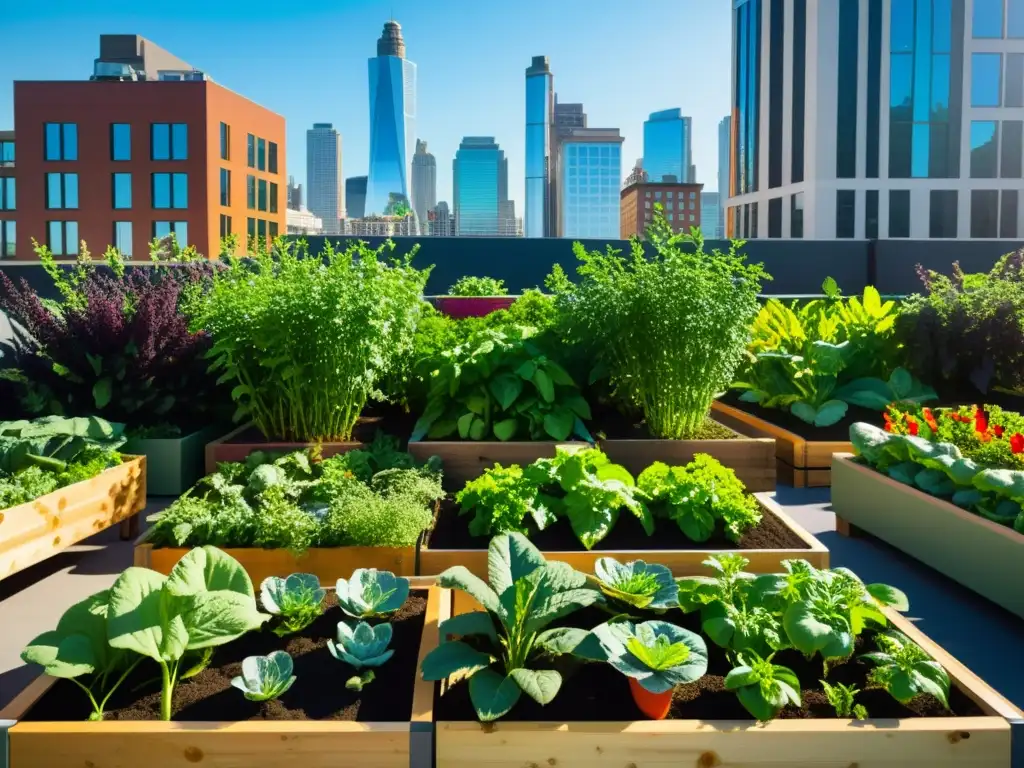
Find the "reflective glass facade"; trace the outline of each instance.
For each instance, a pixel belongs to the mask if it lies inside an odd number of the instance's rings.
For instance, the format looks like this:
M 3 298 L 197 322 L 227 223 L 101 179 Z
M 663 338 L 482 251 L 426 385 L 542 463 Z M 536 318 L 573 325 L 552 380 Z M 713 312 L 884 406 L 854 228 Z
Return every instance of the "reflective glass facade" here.
M 674 181 L 679 182 L 693 181 L 689 178 L 692 164 L 692 123 L 690 118 L 683 116 L 679 108 L 652 113 L 644 124 L 643 167 L 647 174 L 650 182 Z M 666 178 L 671 176 L 675 179 Z
M 392 194 L 400 195 L 406 200 L 410 199 L 411 163 L 415 148 L 416 83 L 416 65 L 399 56 L 377 56 L 369 60 L 370 134 L 370 158 L 365 209 L 367 214 L 383 214 Z
M 549 71 L 532 74 L 528 72 L 526 79 L 525 190 L 524 232 L 526 237 L 543 237 L 551 235 L 549 195 L 549 176 L 551 165 L 550 127 L 552 122 L 553 88 L 553 76 Z
M 562 148 L 562 174 L 560 194 L 561 235 L 565 237 L 580 238 L 619 239 L 620 214 L 621 144 L 605 142 L 566 142 Z
M 836 166 L 836 178 L 855 178 L 857 170 L 857 126 L 858 82 L 859 26 L 860 0 L 839 0 L 839 25 L 837 81 Z
M 496 236 L 499 232 L 499 203 L 503 198 L 507 199 L 507 162 L 502 151 L 492 138 L 476 137 L 467 137 L 460 145 L 453 163 L 454 184 L 453 189 L 457 236 Z
M 111 125 L 111 159 L 114 161 L 131 161 L 131 125 L 127 123 L 115 123 Z
M 739 0 L 736 10 L 735 21 L 736 27 L 735 100 L 733 106 L 734 132 L 736 137 L 733 168 L 735 195 L 758 191 L 758 143 L 761 71 L 761 40 L 762 0 Z

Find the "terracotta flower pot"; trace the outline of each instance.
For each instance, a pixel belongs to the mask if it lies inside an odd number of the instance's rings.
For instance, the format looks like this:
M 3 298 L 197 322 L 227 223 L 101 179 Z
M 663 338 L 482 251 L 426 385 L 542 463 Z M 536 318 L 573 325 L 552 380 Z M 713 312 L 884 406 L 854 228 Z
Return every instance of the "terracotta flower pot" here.
M 653 693 L 644 688 L 635 678 L 629 678 L 630 689 L 635 702 L 644 715 L 653 720 L 661 720 L 666 718 L 671 708 L 673 689 L 660 693 Z

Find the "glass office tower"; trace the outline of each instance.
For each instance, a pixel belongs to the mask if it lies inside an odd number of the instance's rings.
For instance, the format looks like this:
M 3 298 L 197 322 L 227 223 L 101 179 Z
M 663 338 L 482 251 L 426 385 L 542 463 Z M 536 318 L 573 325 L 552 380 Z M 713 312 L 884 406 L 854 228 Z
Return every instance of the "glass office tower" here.
M 620 229 L 621 144 L 623 140 L 617 129 L 574 129 L 570 135 L 560 138 L 560 183 L 559 196 L 560 236 L 570 238 L 619 239 Z
M 551 132 L 553 101 L 553 78 L 546 56 L 535 56 L 526 72 L 525 212 L 524 227 L 526 237 L 545 237 L 551 235 L 549 197 L 549 180 L 551 149 Z
M 377 44 L 377 56 L 368 60 L 370 107 L 370 159 L 365 208 L 366 214 L 383 214 L 391 195 L 399 195 L 406 200 L 410 200 L 411 164 L 415 146 L 416 86 L 416 65 L 405 58 L 405 46 L 398 22 L 390 21 L 385 24 L 383 33 Z
M 498 236 L 500 229 L 499 222 L 502 206 L 508 199 L 508 169 L 507 160 L 493 137 L 464 137 L 453 162 L 453 184 L 456 236 Z
M 644 125 L 644 151 L 643 166 L 651 182 L 673 181 L 693 183 L 692 142 L 692 121 L 690 117 L 683 116 L 680 109 L 670 109 L 652 113 Z

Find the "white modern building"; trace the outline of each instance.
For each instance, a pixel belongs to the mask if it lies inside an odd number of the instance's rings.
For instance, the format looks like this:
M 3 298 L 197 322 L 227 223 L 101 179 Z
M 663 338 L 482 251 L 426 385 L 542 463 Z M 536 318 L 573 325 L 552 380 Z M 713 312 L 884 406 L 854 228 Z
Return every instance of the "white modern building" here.
M 340 135 L 331 123 L 315 123 L 311 129 L 307 130 L 307 168 L 306 179 L 307 207 L 316 216 L 322 219 L 324 234 L 332 235 L 342 234 L 339 221 L 345 217 L 345 190 L 342 169 L 342 141 Z
M 621 147 L 624 140 L 617 128 L 577 128 L 568 129 L 559 136 L 555 165 L 557 226 L 557 236 L 565 238 L 619 239 L 620 230 L 620 188 L 622 176 Z
M 727 228 L 731 236 L 747 238 L 1019 238 L 1024 229 L 1024 0 L 734 0 L 731 153 Z
M 323 220 L 303 206 L 299 209 L 286 209 L 286 228 L 288 234 L 311 235 L 318 235 L 323 233 Z
M 726 237 L 726 202 L 730 194 L 730 151 L 731 129 L 731 116 L 726 116 L 718 124 L 718 153 L 717 186 L 719 196 L 718 217 L 715 237 L 719 239 Z
M 436 158 L 428 151 L 426 141 L 417 140 L 415 153 L 412 160 L 412 207 L 415 211 L 421 224 L 427 220 L 428 212 L 436 206 L 436 185 L 437 175 Z

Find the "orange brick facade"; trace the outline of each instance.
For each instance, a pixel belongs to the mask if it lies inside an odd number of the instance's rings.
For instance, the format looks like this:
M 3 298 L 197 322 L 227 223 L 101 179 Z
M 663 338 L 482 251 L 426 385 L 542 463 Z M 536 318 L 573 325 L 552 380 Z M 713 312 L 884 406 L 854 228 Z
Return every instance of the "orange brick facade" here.
M 634 235 L 643 238 L 655 212 L 655 205 L 660 203 L 663 207 L 666 219 L 674 232 L 688 232 L 691 227 L 700 226 L 701 194 L 703 184 L 695 184 L 664 182 L 640 182 L 628 185 L 620 192 L 620 235 L 624 240 Z
M 17 241 L 15 259 L 35 260 L 31 238 L 49 245 L 50 222 L 76 222 L 78 238 L 96 255 L 115 242 L 115 222 L 131 222 L 131 259 L 149 260 L 148 245 L 164 222 L 186 222 L 187 243 L 209 258 L 219 255 L 222 217 L 230 217 L 231 230 L 244 244 L 249 219 L 264 221 L 266 232 L 286 233 L 286 167 L 284 118 L 210 81 L 122 81 L 81 82 L 14 82 L 17 204 Z M 154 125 L 186 125 L 187 149 L 182 159 L 154 159 Z M 154 174 L 186 174 L 187 196 L 185 207 L 155 208 Z M 78 159 L 47 160 L 47 124 L 74 124 Z M 46 176 L 52 173 L 77 174 L 77 207 L 53 208 Z M 276 148 L 276 172 L 248 167 L 247 143 L 249 134 Z M 130 124 L 129 159 L 113 160 L 113 125 Z M 266 211 L 248 209 L 247 176 L 266 182 Z M 130 174 L 130 208 L 114 208 L 114 174 Z M 230 172 L 229 200 L 222 206 L 220 184 L 222 168 Z M 221 158 L 221 122 L 229 127 L 228 159 Z M 270 185 L 277 187 L 276 211 L 271 211 Z M 72 252 L 60 257 L 74 258 Z

